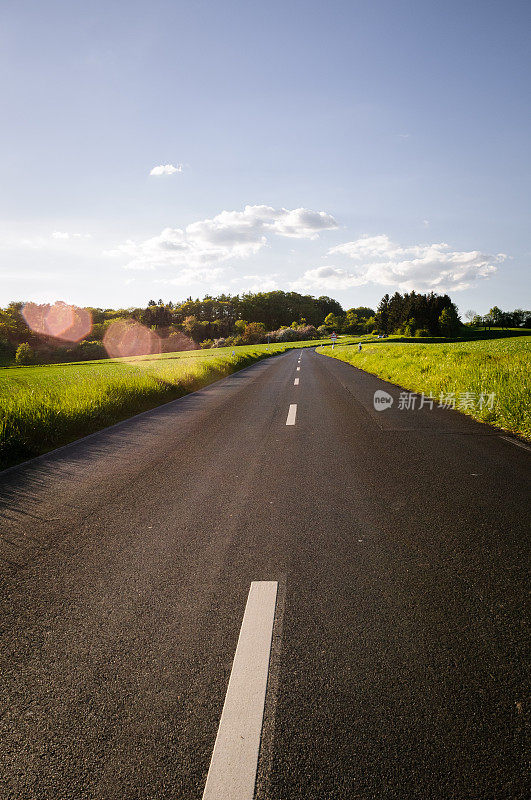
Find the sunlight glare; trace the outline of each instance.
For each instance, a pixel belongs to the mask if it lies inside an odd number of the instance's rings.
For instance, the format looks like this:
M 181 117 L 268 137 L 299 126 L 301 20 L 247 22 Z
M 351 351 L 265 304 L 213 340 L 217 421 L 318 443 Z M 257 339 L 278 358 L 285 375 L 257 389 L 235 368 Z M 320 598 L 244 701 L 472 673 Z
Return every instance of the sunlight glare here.
M 22 310 L 22 314 L 29 328 L 36 333 L 71 342 L 78 342 L 87 337 L 92 328 L 92 318 L 90 312 L 86 309 L 58 301 L 54 305 L 44 304 L 26 303 Z
M 153 331 L 133 319 L 129 320 L 118 320 L 110 325 L 104 336 L 103 343 L 110 358 L 118 358 L 157 354 L 161 353 L 161 344 L 159 336 Z

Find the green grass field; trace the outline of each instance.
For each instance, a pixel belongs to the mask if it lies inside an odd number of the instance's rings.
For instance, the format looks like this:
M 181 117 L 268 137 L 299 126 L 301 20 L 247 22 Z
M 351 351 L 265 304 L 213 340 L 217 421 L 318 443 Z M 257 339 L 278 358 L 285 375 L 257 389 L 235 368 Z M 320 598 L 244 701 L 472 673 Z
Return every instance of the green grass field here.
M 132 359 L 104 360 L 52 365 L 0 368 L 0 466 L 4 467 L 45 452 L 138 413 L 189 393 L 256 361 L 291 348 L 315 346 L 316 342 L 291 343 L 186 351 L 155 356 L 143 356 Z
M 355 346 L 320 347 L 317 351 L 349 363 L 406 389 L 431 395 L 439 402 L 440 395 L 456 394 L 456 408 L 480 420 L 531 439 L 531 336 L 460 342 L 431 343 L 426 344 L 385 340 L 363 346 L 360 354 Z M 471 407 L 463 408 L 463 393 L 473 393 L 468 398 Z M 486 397 L 495 393 L 492 403 L 485 402 Z M 484 395 L 483 407 L 480 402 L 480 395 Z

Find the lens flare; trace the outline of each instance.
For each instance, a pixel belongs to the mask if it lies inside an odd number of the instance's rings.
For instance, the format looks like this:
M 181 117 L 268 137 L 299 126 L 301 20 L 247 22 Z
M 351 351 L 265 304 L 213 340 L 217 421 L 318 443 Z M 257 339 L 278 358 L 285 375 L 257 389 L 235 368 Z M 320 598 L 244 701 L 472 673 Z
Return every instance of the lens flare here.
M 39 334 L 54 337 L 65 341 L 76 342 L 86 338 L 92 330 L 92 318 L 90 312 L 86 309 L 60 302 L 56 302 L 53 306 L 46 304 L 36 304 L 31 302 L 26 304 L 22 310 L 22 314 L 29 328 Z
M 144 355 L 160 354 L 161 350 L 160 338 L 152 331 L 134 320 L 118 320 L 110 325 L 105 334 L 103 343 L 110 358 L 132 357 Z

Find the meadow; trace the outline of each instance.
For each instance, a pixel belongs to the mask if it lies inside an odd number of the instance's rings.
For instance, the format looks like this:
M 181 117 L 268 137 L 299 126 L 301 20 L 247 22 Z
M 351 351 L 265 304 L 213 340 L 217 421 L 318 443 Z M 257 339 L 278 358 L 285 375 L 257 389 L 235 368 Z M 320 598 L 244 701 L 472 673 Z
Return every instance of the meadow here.
M 36 366 L 0 368 L 0 467 L 5 467 L 43 453 L 131 416 L 194 391 L 257 361 L 292 348 L 315 346 L 317 341 L 257 345 L 177 352 L 154 356 L 141 356 L 134 358 Z
M 509 338 L 489 338 L 484 340 L 422 344 L 397 338 L 391 344 L 387 339 L 363 345 L 361 353 L 353 346 L 320 347 L 318 351 L 376 375 L 405 389 L 429 395 L 439 402 L 440 396 L 455 393 L 457 401 L 465 393 L 470 393 L 470 407 L 458 409 L 479 420 L 531 439 L 531 335 Z M 494 393 L 493 401 L 480 403 L 481 394 L 485 398 Z

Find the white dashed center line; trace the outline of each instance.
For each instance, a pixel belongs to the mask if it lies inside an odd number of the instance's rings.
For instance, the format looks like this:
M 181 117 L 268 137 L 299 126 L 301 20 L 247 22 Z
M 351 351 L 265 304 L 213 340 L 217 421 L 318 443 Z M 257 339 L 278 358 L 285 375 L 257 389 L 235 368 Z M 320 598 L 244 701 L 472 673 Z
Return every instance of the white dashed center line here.
M 296 370 L 299 371 L 300 371 L 300 366 L 297 366 Z
M 295 425 L 296 416 L 297 410 L 297 404 L 290 404 L 286 422 L 286 425 Z
M 274 581 L 255 581 L 251 584 L 217 735 L 202 800 L 253 800 L 255 787 L 268 676 L 272 635 L 275 613 L 278 583 Z
M 299 380 L 300 380 L 299 378 L 295 378 L 294 381 L 294 385 L 297 386 L 299 385 Z

